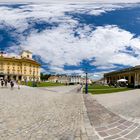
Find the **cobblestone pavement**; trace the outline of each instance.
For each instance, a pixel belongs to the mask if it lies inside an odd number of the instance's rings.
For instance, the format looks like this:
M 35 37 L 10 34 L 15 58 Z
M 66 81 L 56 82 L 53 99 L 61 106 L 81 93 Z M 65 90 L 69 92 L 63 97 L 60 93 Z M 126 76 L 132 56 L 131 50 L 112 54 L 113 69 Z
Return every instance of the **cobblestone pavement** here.
M 135 118 L 140 119 L 140 107 L 139 109 L 140 105 L 140 89 L 134 89 L 136 90 L 131 90 L 123 92 L 121 92 L 110 94 L 94 95 L 94 99 L 98 100 L 97 101 L 108 109 L 115 113 L 126 117 L 127 118 Z
M 38 88 L 41 89 L 52 92 L 63 93 L 74 93 L 78 91 L 76 91 L 77 87 L 78 86 L 71 85 L 73 86 L 63 86 L 49 87 L 42 87 Z M 79 87 L 80 87 L 80 86 L 79 85 Z
M 140 123 L 136 121 L 128 120 L 117 115 L 110 111 L 100 104 L 90 95 L 84 95 L 84 99 L 87 110 L 87 115 L 88 113 L 89 120 L 94 131 L 94 135 L 95 133 L 96 135 L 96 139 L 106 140 L 140 140 Z M 95 138 L 90 138 L 93 140 L 95 139 Z
M 136 120 L 129 120 L 118 115 L 110 111 L 102 105 L 90 95 L 86 95 L 82 94 L 78 91 L 79 86 L 70 86 L 47 88 L 32 88 L 23 86 L 19 91 L 16 86 L 16 88 L 12 90 L 8 88 L 0 88 L 0 140 L 140 140 L 140 122 Z
M 80 139 L 80 133 L 82 121 L 83 111 L 83 107 L 84 103 L 82 94 L 75 94 L 77 91 L 77 87 L 73 86 L 69 92 L 71 94 L 60 93 L 48 91 L 36 88 L 23 87 L 19 90 L 16 88 L 12 90 L 8 88 L 0 88 L 0 140 L 72 140 L 76 140 Z

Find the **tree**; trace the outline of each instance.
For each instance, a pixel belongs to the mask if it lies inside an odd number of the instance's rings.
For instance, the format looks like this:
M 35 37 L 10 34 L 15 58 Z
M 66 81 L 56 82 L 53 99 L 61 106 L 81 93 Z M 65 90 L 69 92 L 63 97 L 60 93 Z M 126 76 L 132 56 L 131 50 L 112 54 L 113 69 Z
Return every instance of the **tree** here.
M 52 75 L 48 74 L 41 73 L 41 80 L 44 81 L 48 80 L 48 78 Z

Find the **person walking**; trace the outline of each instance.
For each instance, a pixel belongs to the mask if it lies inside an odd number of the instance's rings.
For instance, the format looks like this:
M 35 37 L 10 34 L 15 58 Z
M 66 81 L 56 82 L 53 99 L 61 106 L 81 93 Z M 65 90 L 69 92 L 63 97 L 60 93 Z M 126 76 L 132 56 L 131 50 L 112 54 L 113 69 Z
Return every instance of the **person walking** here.
M 3 79 L 2 81 L 1 79 L 1 85 L 3 88 L 4 83 Z
M 18 87 L 19 90 L 20 88 L 21 81 L 19 80 L 17 81 Z
M 10 81 L 11 89 L 15 88 L 14 87 L 14 82 L 12 80 Z
M 7 87 L 7 83 L 8 83 L 7 79 L 5 79 L 5 87 Z

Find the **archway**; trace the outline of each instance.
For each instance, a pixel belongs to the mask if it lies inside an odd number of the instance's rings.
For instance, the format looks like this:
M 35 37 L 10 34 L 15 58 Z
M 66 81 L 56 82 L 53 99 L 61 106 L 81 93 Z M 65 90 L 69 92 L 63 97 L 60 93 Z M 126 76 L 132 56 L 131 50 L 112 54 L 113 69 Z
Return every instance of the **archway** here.
M 0 73 L 0 80 L 3 79 L 4 79 L 4 73 Z

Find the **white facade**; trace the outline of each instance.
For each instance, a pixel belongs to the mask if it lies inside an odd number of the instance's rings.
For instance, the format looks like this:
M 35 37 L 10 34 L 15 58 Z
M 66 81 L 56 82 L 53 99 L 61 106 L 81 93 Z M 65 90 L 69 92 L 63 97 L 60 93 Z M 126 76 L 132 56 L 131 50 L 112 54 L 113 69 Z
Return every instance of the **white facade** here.
M 70 76 L 69 79 L 69 83 L 74 83 L 75 84 L 82 83 L 82 79 L 81 76 Z
M 22 51 L 21 56 L 23 58 L 33 59 L 32 58 L 32 53 L 29 51 L 24 51 L 26 50 Z
M 64 84 L 69 83 L 69 79 L 67 75 L 59 75 L 58 78 L 58 83 L 66 83 Z
M 69 84 L 82 84 L 86 83 L 86 78 L 82 78 L 81 76 L 77 75 L 72 76 L 66 75 L 54 75 L 56 76 L 52 75 L 48 80 L 48 81 L 53 82 L 57 83 L 56 82 L 60 83 Z M 93 82 L 89 79 L 88 78 L 88 83 L 90 84 Z

